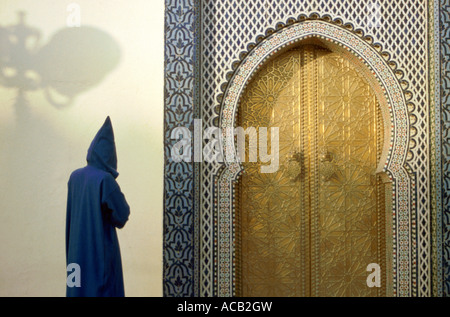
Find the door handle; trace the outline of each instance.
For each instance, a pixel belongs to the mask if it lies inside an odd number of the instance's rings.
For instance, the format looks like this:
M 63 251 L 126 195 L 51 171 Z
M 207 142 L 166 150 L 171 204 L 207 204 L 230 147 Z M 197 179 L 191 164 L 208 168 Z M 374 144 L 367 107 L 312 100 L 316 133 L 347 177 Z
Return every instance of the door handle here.
M 336 166 L 334 162 L 334 157 L 333 153 L 330 152 L 327 147 L 324 147 L 319 154 L 319 160 L 320 162 L 319 167 L 321 178 L 324 181 L 329 181 L 335 174 L 337 170 Z
M 294 153 L 288 156 L 287 161 L 285 168 L 289 177 L 294 181 L 299 181 L 301 180 L 304 168 L 303 169 L 304 160 L 304 156 L 303 152 L 297 151 L 294 152 Z

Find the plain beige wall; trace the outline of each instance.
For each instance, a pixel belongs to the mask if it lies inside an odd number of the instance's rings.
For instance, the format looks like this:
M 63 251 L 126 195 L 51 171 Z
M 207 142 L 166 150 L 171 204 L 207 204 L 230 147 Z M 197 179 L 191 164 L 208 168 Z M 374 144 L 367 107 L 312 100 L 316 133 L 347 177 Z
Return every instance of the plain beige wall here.
M 88 146 L 107 116 L 111 117 L 115 133 L 120 175 L 117 180 L 131 207 L 131 215 L 128 223 L 119 233 L 123 264 L 126 296 L 162 296 L 163 129 L 164 0 L 79 0 L 75 1 L 53 0 L 0 0 L 0 29 L 19 23 L 17 11 L 25 11 L 25 25 L 36 28 L 41 35 L 39 47 L 45 58 L 33 60 L 25 55 L 16 55 L 37 72 L 29 72 L 28 76 L 58 85 L 77 92 L 69 105 L 54 106 L 41 88 L 23 93 L 25 100 L 18 98 L 18 87 L 25 85 L 23 81 L 8 86 L 0 81 L 0 296 L 65 296 L 65 213 L 68 177 L 74 169 L 84 166 Z M 55 34 L 68 34 L 66 21 L 70 13 L 66 7 L 74 1 L 81 9 L 81 26 L 108 34 L 120 49 L 120 62 L 106 71 L 102 68 L 113 52 L 106 49 L 90 31 L 85 34 L 92 37 L 92 45 L 81 47 L 65 42 L 70 37 L 64 36 L 48 46 Z M 73 59 L 80 54 L 95 57 L 81 60 Z M 63 102 L 65 97 L 56 91 L 54 98 Z M 14 75 L 14 69 L 3 69 L 9 77 Z M 6 51 L 0 45 L 0 58 Z

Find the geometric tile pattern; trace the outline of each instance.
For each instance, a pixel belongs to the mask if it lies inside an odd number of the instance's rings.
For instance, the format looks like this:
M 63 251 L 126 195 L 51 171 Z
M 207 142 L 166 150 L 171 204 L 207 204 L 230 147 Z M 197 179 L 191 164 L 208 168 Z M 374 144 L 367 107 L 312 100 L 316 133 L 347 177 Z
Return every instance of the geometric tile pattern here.
M 432 296 L 443 296 L 442 255 L 442 191 L 441 149 L 442 145 L 440 127 L 441 129 L 441 113 L 439 105 L 441 104 L 440 63 L 440 5 L 440 1 L 430 0 L 429 11 L 429 70 L 430 74 L 429 87 L 430 104 L 429 108 L 430 118 L 430 186 L 431 208 L 431 223 L 432 227 L 431 234 L 432 252 L 431 256 L 432 268 Z
M 194 186 L 193 177 L 193 163 L 171 161 L 171 148 L 178 140 L 171 140 L 171 133 L 175 127 L 191 127 L 193 122 L 194 56 L 194 34 L 193 29 L 195 21 L 194 4 L 193 0 L 166 0 L 165 31 L 165 104 L 164 127 L 164 151 L 165 155 L 164 178 L 164 198 L 163 277 L 164 296 L 194 296 L 194 248 L 193 229 L 194 225 L 193 214 L 193 190 Z
M 441 26 L 440 30 L 441 48 L 441 63 L 440 67 L 442 108 L 441 131 L 442 151 L 441 155 L 442 163 L 442 205 L 443 209 L 442 220 L 442 227 L 443 255 L 442 259 L 443 265 L 443 295 L 447 297 L 450 296 L 450 0 L 441 0 L 441 9 L 440 16 Z
M 359 35 L 332 23 L 318 20 L 306 20 L 285 27 L 269 36 L 255 47 L 245 58 L 241 63 L 231 79 L 224 96 L 220 127 L 225 128 L 234 126 L 234 121 L 238 100 L 246 84 L 256 69 L 274 53 L 301 40 L 312 36 L 325 39 L 323 42 L 331 41 L 353 53 L 370 68 L 372 73 L 376 76 L 384 90 L 389 104 L 383 104 L 379 97 L 381 108 L 393 112 L 387 122 L 391 126 L 392 132 L 392 138 L 385 149 L 391 149 L 385 168 L 392 176 L 395 201 L 395 206 L 393 210 L 394 226 L 394 286 L 394 295 L 405 296 L 410 296 L 412 287 L 411 276 L 411 260 L 410 227 L 409 182 L 403 168 L 404 159 L 407 149 L 407 131 L 408 127 L 406 105 L 402 89 L 393 72 L 380 54 L 366 42 L 364 34 Z M 232 237 L 233 229 L 231 225 L 234 221 L 230 220 L 232 204 L 227 197 L 230 193 L 230 187 L 233 177 L 233 170 L 240 170 L 231 164 L 228 171 L 222 175 L 230 174 L 219 178 L 220 189 L 218 189 L 220 197 L 219 206 L 218 230 L 220 234 L 217 247 L 218 253 L 218 270 L 222 275 L 218 282 L 218 296 L 229 296 L 233 294 L 232 285 L 232 250 L 234 242 L 230 241 Z M 223 143 L 224 151 L 228 152 L 233 145 L 224 138 Z
M 409 84 L 412 105 L 410 117 L 413 128 L 411 132 L 411 149 L 406 161 L 414 195 L 411 199 L 411 220 L 417 227 L 411 226 L 412 257 L 415 261 L 412 268 L 412 296 L 431 296 L 431 234 L 436 232 L 436 241 L 442 241 L 442 248 L 433 244 L 433 249 L 442 250 L 434 264 L 441 272 L 432 272 L 439 277 L 433 280 L 438 295 L 450 296 L 450 145 L 448 132 L 450 128 L 450 0 L 407 0 L 403 1 L 375 0 L 371 3 L 357 0 L 270 1 L 258 0 L 247 1 L 229 0 L 166 0 L 165 23 L 165 131 L 164 226 L 164 282 L 164 296 L 207 296 L 218 295 L 212 286 L 219 273 L 214 265 L 214 256 L 209 263 L 198 262 L 201 257 L 212 252 L 217 236 L 212 227 L 217 219 L 217 206 L 218 166 L 211 164 L 176 163 L 170 161 L 170 148 L 175 141 L 170 139 L 170 132 L 176 126 L 191 127 L 195 115 L 203 119 L 205 127 L 217 125 L 222 92 L 229 80 L 228 74 L 233 70 L 233 62 L 239 59 L 241 52 L 249 50 L 248 43 L 256 43 L 256 37 L 275 27 L 278 22 L 286 22 L 287 18 L 315 12 L 321 15 L 327 14 L 351 23 L 383 46 L 404 73 L 404 78 Z M 435 38 L 436 54 L 440 54 L 440 61 L 435 60 L 438 77 L 428 67 L 429 42 L 428 31 L 432 34 L 434 21 L 428 20 L 428 13 L 434 11 L 440 22 L 435 22 Z M 434 204 L 430 198 L 430 159 L 435 152 L 441 179 L 435 178 L 436 192 L 441 193 L 441 199 Z M 427 86 L 440 76 L 440 87 L 435 87 L 437 102 L 433 102 L 434 96 L 430 95 Z M 436 117 L 436 136 L 430 138 L 429 130 Z M 435 230 L 431 231 L 431 212 L 435 213 Z M 432 116 L 434 104 L 440 104 L 436 116 Z M 435 141 L 438 147 L 432 148 Z
M 387 0 L 373 1 L 373 7 L 368 2 L 355 0 L 337 1 L 316 0 L 312 1 L 244 1 L 230 0 L 220 1 L 208 0 L 202 2 L 202 45 L 201 49 L 202 67 L 200 71 L 202 81 L 201 102 L 204 124 L 213 125 L 217 120 L 223 85 L 228 83 L 227 74 L 232 71 L 232 63 L 239 59 L 239 54 L 247 49 L 248 44 L 256 41 L 256 37 L 280 22 L 285 22 L 287 18 L 316 12 L 320 15 L 328 14 L 333 17 L 339 17 L 363 30 L 365 34 L 373 37 L 375 42 L 382 43 L 384 48 L 405 72 L 404 78 L 410 83 L 409 89 L 412 94 L 411 102 L 416 105 L 413 116 L 415 130 L 408 162 L 417 203 L 412 205 L 413 220 L 417 227 L 412 229 L 412 242 L 416 247 L 412 256 L 417 259 L 417 267 L 421 268 L 422 273 L 412 270 L 413 289 L 411 294 L 424 296 L 429 295 L 431 287 L 430 270 L 430 242 L 429 155 L 427 73 L 427 15 L 428 4 L 426 0 L 389 1 Z M 211 186 L 202 191 L 201 199 L 207 203 L 207 214 L 213 214 Z M 215 165 L 202 168 L 202 178 L 208 180 L 210 184 L 214 183 Z M 208 232 L 208 222 L 201 226 Z

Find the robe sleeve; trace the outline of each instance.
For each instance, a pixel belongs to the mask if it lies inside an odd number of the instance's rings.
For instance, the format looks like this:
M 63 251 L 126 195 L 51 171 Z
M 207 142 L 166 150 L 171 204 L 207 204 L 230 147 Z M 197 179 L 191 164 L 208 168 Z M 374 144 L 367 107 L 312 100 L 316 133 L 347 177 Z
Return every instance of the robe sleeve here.
M 118 228 L 122 228 L 128 220 L 130 212 L 129 206 L 119 186 L 112 176 L 104 179 L 102 189 L 102 207 L 103 211 L 107 213 L 111 222 L 111 224 Z

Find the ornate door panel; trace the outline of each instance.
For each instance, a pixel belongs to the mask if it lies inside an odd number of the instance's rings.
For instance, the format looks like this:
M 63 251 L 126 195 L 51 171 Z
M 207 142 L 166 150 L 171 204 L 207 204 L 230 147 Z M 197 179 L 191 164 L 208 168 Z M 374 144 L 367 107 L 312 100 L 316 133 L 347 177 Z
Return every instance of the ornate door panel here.
M 243 174 L 237 187 L 238 209 L 236 216 L 236 241 L 237 295 L 252 296 L 385 296 L 385 219 L 383 186 L 375 173 L 382 143 L 383 128 L 375 96 L 367 82 L 348 61 L 338 54 L 315 46 L 303 46 L 284 53 L 264 66 L 249 85 L 242 99 L 238 117 L 240 127 L 278 127 L 280 169 L 274 173 L 260 174 L 260 162 L 249 162 L 248 152 Z M 370 263 L 380 264 L 382 276 L 381 288 L 369 288 L 365 282 L 369 273 L 365 270 Z

